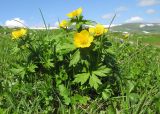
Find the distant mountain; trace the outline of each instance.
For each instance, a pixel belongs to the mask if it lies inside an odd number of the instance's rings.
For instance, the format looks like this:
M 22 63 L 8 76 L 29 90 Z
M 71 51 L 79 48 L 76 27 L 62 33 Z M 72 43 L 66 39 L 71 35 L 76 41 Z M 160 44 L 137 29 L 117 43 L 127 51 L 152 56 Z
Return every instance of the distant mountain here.
M 148 34 L 146 33 L 160 33 L 160 23 L 125 23 L 127 24 L 123 24 L 111 27 L 111 30 L 115 31 L 128 32 L 144 33 Z

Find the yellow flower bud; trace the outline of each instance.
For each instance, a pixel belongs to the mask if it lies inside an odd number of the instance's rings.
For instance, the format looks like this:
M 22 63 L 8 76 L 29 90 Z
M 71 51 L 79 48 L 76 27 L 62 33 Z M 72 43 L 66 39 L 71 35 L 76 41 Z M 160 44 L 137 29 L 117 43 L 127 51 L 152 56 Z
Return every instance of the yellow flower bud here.
M 81 15 L 82 11 L 82 8 L 79 8 L 75 10 L 67 14 L 67 15 L 69 18 L 73 18 L 77 16 Z
M 66 20 L 62 20 L 59 25 L 60 27 L 65 28 L 68 26 L 68 21 Z

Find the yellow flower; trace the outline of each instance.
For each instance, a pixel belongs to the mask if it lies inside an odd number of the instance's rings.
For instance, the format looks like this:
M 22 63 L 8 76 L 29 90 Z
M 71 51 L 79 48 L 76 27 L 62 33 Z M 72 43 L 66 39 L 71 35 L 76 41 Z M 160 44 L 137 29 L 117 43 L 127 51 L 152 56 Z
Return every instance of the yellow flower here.
M 123 35 L 123 39 L 128 39 L 129 37 L 129 33 L 127 33 Z
M 77 48 L 85 48 L 90 46 L 93 41 L 93 36 L 91 36 L 87 30 L 83 30 L 79 33 L 76 33 L 74 37 L 74 43 Z
M 105 31 L 105 29 L 103 25 L 97 24 L 95 28 L 95 36 L 99 36 L 103 34 Z
M 28 30 L 21 28 L 23 29 L 13 31 L 12 34 L 12 39 L 17 39 L 25 35 L 26 35 L 27 31 Z
M 82 11 L 82 8 L 79 8 L 75 10 L 67 14 L 67 15 L 69 18 L 73 18 L 77 16 L 81 15 Z
M 106 28 L 105 30 L 104 28 L 104 33 L 107 33 L 108 32 L 108 28 Z
M 104 33 L 108 32 L 108 29 L 105 29 L 103 25 L 98 24 L 93 28 L 94 27 L 90 28 L 89 29 L 89 33 L 95 36 L 99 36 L 103 34 Z
M 90 29 L 89 27 L 89 33 L 93 35 L 95 32 L 95 28 L 91 27 Z
M 60 27 L 65 28 L 68 26 L 68 21 L 66 20 L 62 20 L 59 25 Z

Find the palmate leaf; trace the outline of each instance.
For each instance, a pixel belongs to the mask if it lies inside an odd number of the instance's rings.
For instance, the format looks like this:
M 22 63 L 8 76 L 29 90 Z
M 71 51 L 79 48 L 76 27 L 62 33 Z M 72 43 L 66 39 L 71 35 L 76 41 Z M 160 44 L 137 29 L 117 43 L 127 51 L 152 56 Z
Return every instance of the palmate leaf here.
M 72 37 L 66 37 L 62 35 L 60 37 L 55 40 L 57 40 L 58 39 L 56 47 L 56 52 L 61 55 L 67 54 L 68 53 L 76 49 L 76 47 L 74 46 Z
M 82 96 L 78 94 L 75 94 L 75 95 L 71 97 L 71 102 L 74 106 L 76 103 L 80 103 L 81 104 L 86 105 L 88 100 L 91 99 L 87 96 Z
M 90 75 L 89 73 L 83 73 L 75 75 L 76 78 L 75 78 L 74 82 L 77 83 L 81 83 L 81 85 L 85 83 L 88 79 Z
M 71 60 L 69 66 L 69 67 L 74 66 L 79 62 L 80 58 L 80 53 L 79 49 L 71 56 Z
M 56 49 L 57 53 L 59 53 L 61 55 L 66 54 L 76 49 L 74 45 L 70 43 L 65 43 L 57 45 L 57 51 Z
M 109 76 L 106 74 L 110 73 L 111 69 L 104 66 L 103 66 L 99 68 L 95 71 L 93 71 L 93 75 L 94 74 L 98 76 L 103 77 Z
M 11 71 L 14 75 L 18 75 L 22 77 L 23 79 L 26 73 L 26 68 L 22 66 L 18 65 L 16 66 L 14 67 L 16 68 L 12 68 Z
M 106 100 L 111 96 L 111 89 L 105 89 L 102 93 L 102 98 Z
M 52 63 L 53 59 L 47 59 L 46 61 L 45 59 L 44 66 L 45 68 L 49 68 L 54 67 L 54 63 L 53 62 Z
M 94 87 L 94 89 L 98 90 L 96 89 L 98 88 L 101 83 L 102 85 L 101 80 L 95 75 L 93 73 L 91 77 L 90 75 L 89 83 L 91 87 Z
M 33 73 L 34 71 L 35 73 L 35 69 L 38 67 L 34 64 L 29 64 L 27 68 L 28 71 Z
M 61 96 L 63 96 L 65 104 L 68 105 L 69 105 L 71 101 L 69 97 L 69 90 L 62 84 L 58 86 L 59 90 Z

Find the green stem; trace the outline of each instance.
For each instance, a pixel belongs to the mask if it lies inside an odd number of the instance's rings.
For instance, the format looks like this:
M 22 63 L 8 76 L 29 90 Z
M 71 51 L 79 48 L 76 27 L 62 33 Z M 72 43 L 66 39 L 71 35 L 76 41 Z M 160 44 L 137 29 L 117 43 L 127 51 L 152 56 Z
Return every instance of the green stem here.
M 46 30 L 48 29 L 47 26 L 47 24 L 46 23 L 42 12 L 40 8 L 39 10 L 44 23 Z

